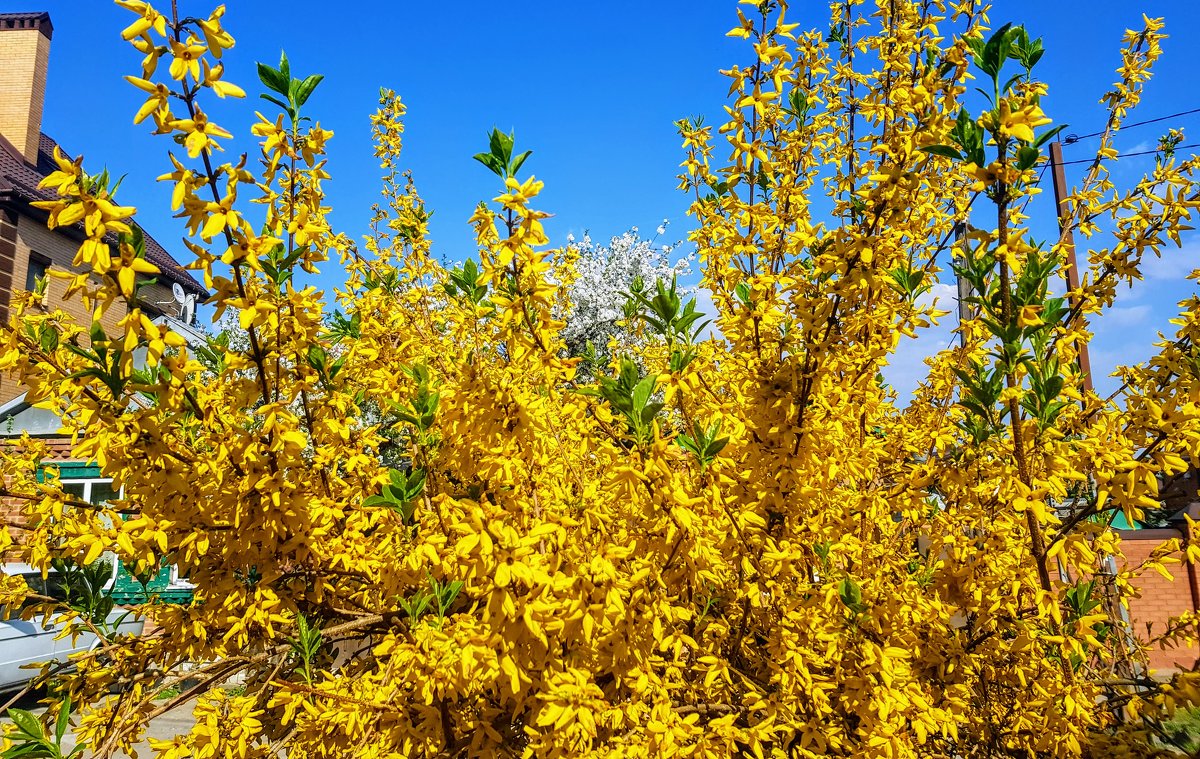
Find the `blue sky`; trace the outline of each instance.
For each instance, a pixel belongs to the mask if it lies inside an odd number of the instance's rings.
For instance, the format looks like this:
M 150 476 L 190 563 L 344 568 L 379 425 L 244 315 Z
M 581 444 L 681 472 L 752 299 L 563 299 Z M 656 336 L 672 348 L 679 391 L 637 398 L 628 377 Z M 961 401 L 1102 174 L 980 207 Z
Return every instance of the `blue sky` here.
M 555 214 L 547 226 L 554 243 L 586 229 L 603 238 L 637 225 L 649 235 L 663 219 L 671 219 L 670 240 L 686 237 L 688 199 L 674 189 L 681 152 L 672 121 L 699 112 L 718 118 L 728 85 L 717 71 L 746 58 L 742 45 L 723 36 L 735 21 L 733 0 L 662 0 L 658 2 L 418 2 L 331 3 L 327 0 L 229 1 L 226 24 L 239 43 L 228 56 L 227 79 L 258 93 L 254 61 L 275 62 L 286 47 L 295 73 L 327 75 L 308 109 L 336 134 L 330 145 L 331 198 L 336 226 L 358 238 L 365 232 L 370 204 L 378 198 L 377 164 L 371 153 L 368 115 L 375 109 L 380 85 L 395 89 L 409 106 L 404 159 L 434 215 L 431 226 L 437 254 L 456 261 L 474 252 L 466 221 L 477 201 L 497 195 L 496 178 L 470 157 L 486 147 L 486 133 L 493 125 L 517 131 L 518 150 L 535 150 L 526 168 L 547 183 L 540 207 Z M 49 10 L 55 26 L 43 129 L 94 169 L 103 164 L 127 176 L 121 199 L 140 207 L 140 219 L 168 248 L 179 252 L 180 226 L 168 216 L 170 187 L 153 183 L 166 164 L 167 142 L 130 123 L 141 95 L 120 77 L 137 72 L 140 56 L 118 37 L 131 14 L 103 0 L 29 0 L 3 10 Z M 1190 0 L 1066 3 L 999 0 L 991 15 L 993 23 L 1023 22 L 1049 49 L 1039 68 L 1052 89 L 1042 105 L 1054 119 L 1080 135 L 1098 129 L 1105 113 L 1097 101 L 1112 84 L 1122 30 L 1140 25 L 1142 12 L 1167 18 L 1166 54 L 1133 121 L 1200 107 L 1194 51 L 1200 48 L 1200 12 Z M 1151 278 L 1098 324 L 1092 359 L 1098 375 L 1109 373 L 1116 363 L 1144 359 L 1158 330 L 1167 328 L 1176 301 L 1195 288 L 1181 277 L 1200 261 L 1200 236 L 1192 234 L 1182 252 L 1150 268 Z M 949 340 L 949 319 L 942 327 L 903 348 L 886 375 L 904 393 L 922 372 L 920 357 Z M 1200 113 L 1168 123 L 1128 130 L 1116 143 L 1125 152 L 1151 146 L 1169 125 L 1186 127 L 1190 142 L 1200 141 Z M 214 103 L 209 113 L 238 136 L 229 152 L 253 151 L 246 103 Z M 791 17 L 808 27 L 827 25 L 823 3 L 797 3 Z M 1054 232 L 1048 190 L 1033 211 L 1043 219 L 1034 225 L 1035 236 L 1046 239 Z M 1123 161 L 1113 173 L 1119 179 L 1133 179 L 1153 158 Z M 182 14 L 207 15 L 213 3 L 179 0 Z M 1066 147 L 1066 160 L 1087 158 L 1094 140 Z M 325 288 L 341 283 L 341 273 L 333 263 L 319 280 Z M 1082 166 L 1068 166 L 1068 182 L 1077 180 Z M 1116 387 L 1111 380 L 1099 377 L 1100 389 Z

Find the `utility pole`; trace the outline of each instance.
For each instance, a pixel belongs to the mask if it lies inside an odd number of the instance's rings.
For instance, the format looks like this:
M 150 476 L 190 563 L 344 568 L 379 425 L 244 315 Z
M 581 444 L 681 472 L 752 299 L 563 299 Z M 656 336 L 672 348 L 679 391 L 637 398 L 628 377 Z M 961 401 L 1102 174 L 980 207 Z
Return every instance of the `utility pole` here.
M 1121 627 L 1122 650 L 1114 662 L 1114 668 L 1121 677 L 1133 679 L 1143 674 L 1140 664 L 1129 657 L 1129 652 L 1138 649 L 1127 607 L 1121 603 L 1120 592 L 1114 581 L 1119 569 L 1114 556 L 1103 553 L 1097 557 L 1098 575 L 1102 580 L 1102 590 L 1106 609 L 1111 620 Z M 1080 280 L 1069 207 L 1066 201 L 1068 193 L 1065 176 L 1061 141 L 1056 140 L 1050 144 L 1050 157 L 1053 185 L 1060 236 L 1060 247 L 1064 252 L 1066 261 L 1066 279 L 1069 292 L 1077 290 L 1080 284 Z M 1090 363 L 1089 346 L 1085 343 L 1079 347 L 1078 362 L 1085 392 L 1094 390 Z M 1076 306 L 1078 299 L 1072 296 L 1069 300 L 1072 309 Z M 1113 713 L 1119 718 L 1122 714 L 1118 711 Z M 1086 408 L 1086 397 L 1083 402 Z
M 1077 290 L 1080 284 L 1080 280 L 1069 208 L 1066 200 L 1068 193 L 1065 177 L 1061 142 L 1056 140 L 1050 144 L 1050 156 L 1053 185 L 1060 236 L 1060 247 L 1066 254 L 1066 278 L 1069 291 Z M 1084 390 L 1089 392 L 1093 390 L 1092 376 L 1090 362 L 1089 346 L 1085 343 L 1079 346 L 1078 362 L 1083 381 Z M 1078 304 L 1073 296 L 1069 301 L 1072 309 Z

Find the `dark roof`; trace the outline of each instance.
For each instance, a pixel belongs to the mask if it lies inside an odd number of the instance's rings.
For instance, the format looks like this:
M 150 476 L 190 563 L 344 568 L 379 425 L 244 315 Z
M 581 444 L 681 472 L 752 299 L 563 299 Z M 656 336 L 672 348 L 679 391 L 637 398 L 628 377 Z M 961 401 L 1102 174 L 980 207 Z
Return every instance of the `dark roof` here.
M 0 13 L 0 31 L 27 29 L 37 29 L 49 39 L 52 35 L 53 29 L 49 13 L 43 12 L 9 13 Z
M 7 191 L 26 203 L 41 200 L 52 200 L 55 196 L 54 191 L 38 188 L 40 181 L 58 168 L 53 159 L 53 152 L 58 143 L 42 132 L 40 139 L 38 158 L 36 166 L 28 164 L 20 153 L 0 135 L 0 199 Z M 143 228 L 147 259 L 161 270 L 163 277 L 170 282 L 180 284 L 186 292 L 207 298 L 208 294 L 204 287 L 186 270 Z M 0 19 L 7 15 L 21 15 L 17 14 L 0 14 Z

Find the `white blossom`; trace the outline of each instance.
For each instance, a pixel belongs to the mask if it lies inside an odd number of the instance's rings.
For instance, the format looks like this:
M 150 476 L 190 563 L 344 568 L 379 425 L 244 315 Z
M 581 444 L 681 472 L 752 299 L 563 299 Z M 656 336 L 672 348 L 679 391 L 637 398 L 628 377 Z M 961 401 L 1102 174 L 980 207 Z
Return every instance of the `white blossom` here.
M 630 325 L 618 324 L 623 318 L 623 308 L 635 280 L 640 278 L 649 292 L 660 278 L 668 283 L 674 277 L 682 279 L 690 272 L 693 256 L 671 258 L 680 243 L 658 247 L 638 234 L 638 227 L 632 227 L 629 231 L 611 238 L 607 245 L 596 244 L 586 232 L 580 242 L 569 242 L 570 247 L 578 252 L 577 277 L 568 292 L 573 308 L 567 316 L 563 336 L 572 355 L 580 355 L 589 340 L 600 354 L 606 355 L 610 340 L 615 337 L 624 343 L 631 340 Z M 686 298 L 691 295 L 691 289 L 680 286 L 680 295 Z M 666 221 L 657 229 L 660 235 L 666 231 Z

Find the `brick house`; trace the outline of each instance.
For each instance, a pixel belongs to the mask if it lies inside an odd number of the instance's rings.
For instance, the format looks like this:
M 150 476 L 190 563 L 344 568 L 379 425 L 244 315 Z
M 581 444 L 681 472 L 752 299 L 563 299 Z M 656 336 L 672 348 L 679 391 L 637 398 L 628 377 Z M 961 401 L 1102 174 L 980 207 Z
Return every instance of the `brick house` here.
M 1193 468 L 1169 478 L 1159 478 L 1160 511 L 1146 524 L 1128 525 L 1123 518 L 1119 519 L 1122 551 L 1126 566 L 1138 566 L 1165 541 L 1175 539 L 1185 548 L 1199 537 L 1189 526 L 1187 519 L 1200 520 L 1200 496 L 1196 493 L 1200 470 Z M 1169 619 L 1190 613 L 1200 613 L 1200 568 L 1185 561 L 1166 565 L 1170 580 L 1152 571 L 1141 574 L 1137 581 L 1138 597 L 1129 600 L 1131 633 L 1144 640 L 1148 640 L 1165 631 Z M 1164 675 L 1183 670 L 1190 670 L 1200 662 L 1200 642 L 1194 641 L 1169 648 L 1155 648 L 1149 652 L 1148 662 L 1151 672 Z M 1174 558 L 1183 560 L 1183 555 L 1175 554 Z
M 45 276 L 50 269 L 75 270 L 72 263 L 83 234 L 80 228 L 47 229 L 47 214 L 30 204 L 53 198 L 53 191 L 38 189 L 39 182 L 56 168 L 53 158 L 56 141 L 41 131 L 52 29 L 49 13 L 0 13 L 0 320 L 7 323 L 14 294 L 45 283 L 47 308 L 61 308 L 86 325 L 92 317 L 77 300 L 63 301 L 66 282 Z M 52 459 L 68 489 L 81 498 L 99 503 L 112 495 L 111 485 L 91 463 L 70 460 L 71 442 L 60 434 L 61 421 L 52 413 L 24 403 L 24 390 L 15 378 L 0 375 L 0 445 L 26 433 L 44 439 L 50 447 Z M 139 291 L 139 307 L 155 321 L 166 320 L 187 339 L 203 341 L 203 336 L 191 327 L 191 311 L 180 302 L 179 294 L 186 303 L 207 298 L 207 291 L 155 240 L 145 232 L 146 256 L 162 273 Z M 102 326 L 114 333 L 125 311 L 116 304 L 104 315 Z M 6 526 L 16 514 L 0 501 L 0 514 Z

